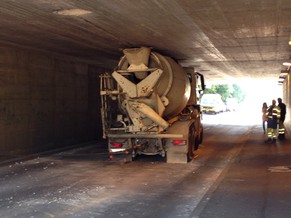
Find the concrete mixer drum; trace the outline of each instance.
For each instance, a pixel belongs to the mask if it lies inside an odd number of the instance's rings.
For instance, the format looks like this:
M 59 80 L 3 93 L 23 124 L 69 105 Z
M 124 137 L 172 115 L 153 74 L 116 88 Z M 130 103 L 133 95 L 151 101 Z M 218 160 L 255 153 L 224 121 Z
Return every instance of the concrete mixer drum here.
M 171 58 L 160 54 L 156 52 L 150 51 L 150 48 L 139 48 L 137 49 L 125 49 L 124 52 L 125 55 L 122 57 L 118 65 L 118 70 L 126 70 L 128 71 L 136 69 L 134 72 L 135 77 L 131 77 L 133 82 L 139 81 L 147 77 L 150 72 L 145 70 L 152 69 L 161 69 L 163 72 L 159 80 L 154 88 L 154 90 L 163 101 L 166 107 L 166 108 L 162 116 L 166 119 L 169 119 L 179 114 L 185 107 L 190 97 L 190 93 L 191 89 L 189 80 L 183 68 L 175 61 Z M 138 61 L 135 59 L 141 59 L 140 57 L 136 57 L 138 53 L 141 53 L 140 56 L 143 56 L 142 61 Z

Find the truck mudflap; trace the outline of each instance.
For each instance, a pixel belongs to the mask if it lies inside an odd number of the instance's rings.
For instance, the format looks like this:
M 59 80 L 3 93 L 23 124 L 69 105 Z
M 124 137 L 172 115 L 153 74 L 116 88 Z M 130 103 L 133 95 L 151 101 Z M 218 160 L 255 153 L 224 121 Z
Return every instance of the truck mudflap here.
M 168 147 L 168 148 L 166 156 L 166 162 L 169 163 L 188 163 L 187 150 L 187 146 L 185 145 L 183 146 L 174 146 Z
M 185 121 L 178 121 L 173 124 L 168 130 L 168 133 L 175 132 L 175 133 L 179 133 L 183 135 L 182 139 L 177 138 L 171 139 L 167 139 L 166 142 L 167 151 L 166 156 L 167 154 L 166 159 L 167 163 L 186 163 L 192 160 L 194 156 L 194 148 L 195 136 L 194 132 L 195 130 L 193 120 L 189 120 Z

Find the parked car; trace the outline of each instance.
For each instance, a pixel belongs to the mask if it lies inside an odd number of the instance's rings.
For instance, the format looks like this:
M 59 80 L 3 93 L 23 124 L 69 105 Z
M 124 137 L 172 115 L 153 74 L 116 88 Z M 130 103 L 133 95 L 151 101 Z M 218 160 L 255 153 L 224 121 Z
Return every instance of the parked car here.
M 226 111 L 226 106 L 224 102 L 222 101 L 221 96 L 220 94 L 204 94 L 201 99 L 200 106 L 201 104 L 201 109 L 203 113 L 211 113 L 215 114 Z

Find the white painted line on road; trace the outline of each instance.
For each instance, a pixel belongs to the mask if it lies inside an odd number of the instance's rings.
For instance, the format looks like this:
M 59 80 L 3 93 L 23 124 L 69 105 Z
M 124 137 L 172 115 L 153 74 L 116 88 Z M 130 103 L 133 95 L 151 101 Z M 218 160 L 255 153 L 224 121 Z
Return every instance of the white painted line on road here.
M 217 188 L 225 176 L 234 160 L 240 153 L 244 146 L 244 141 L 247 141 L 252 130 L 252 128 L 250 128 L 245 134 L 246 137 L 247 135 L 247 139 L 243 137 L 239 138 L 238 141 L 241 145 L 237 147 L 235 147 L 229 152 L 225 158 L 226 161 L 222 162 L 218 167 L 216 178 L 207 184 L 204 184 L 208 187 L 205 187 L 205 191 L 203 195 L 200 199 L 199 203 L 198 203 L 193 211 L 190 216 L 192 218 L 199 218 L 200 215 L 210 199 L 212 194 Z
M 270 167 L 267 169 L 271 172 L 291 172 L 291 166 L 276 166 L 272 167 Z

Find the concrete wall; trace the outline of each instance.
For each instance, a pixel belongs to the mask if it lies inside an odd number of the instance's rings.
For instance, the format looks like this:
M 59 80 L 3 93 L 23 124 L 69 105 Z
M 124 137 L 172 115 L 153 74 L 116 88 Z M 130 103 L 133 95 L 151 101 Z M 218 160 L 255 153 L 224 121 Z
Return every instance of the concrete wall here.
M 38 152 L 70 145 L 95 140 L 101 136 L 101 125 L 99 103 L 99 79 L 98 74 L 104 72 L 104 70 L 68 59 L 54 57 L 49 55 L 13 48 L 0 47 L 0 157 L 14 157 Z
M 290 77 L 289 73 L 287 77 L 284 81 L 283 86 L 283 101 L 286 105 L 286 118 L 284 123 L 285 125 L 285 127 L 289 136 L 286 137 L 290 137 L 291 135 L 291 102 L 291 86 L 290 81 Z

